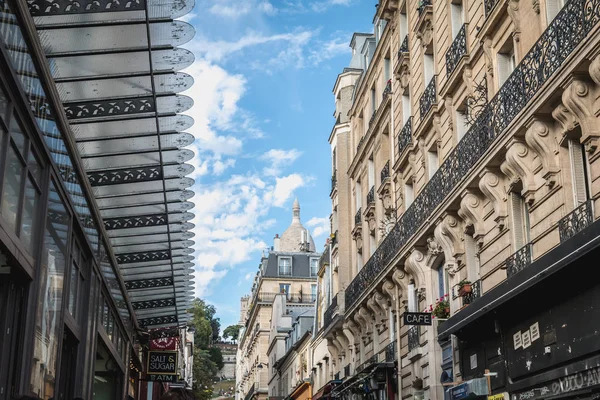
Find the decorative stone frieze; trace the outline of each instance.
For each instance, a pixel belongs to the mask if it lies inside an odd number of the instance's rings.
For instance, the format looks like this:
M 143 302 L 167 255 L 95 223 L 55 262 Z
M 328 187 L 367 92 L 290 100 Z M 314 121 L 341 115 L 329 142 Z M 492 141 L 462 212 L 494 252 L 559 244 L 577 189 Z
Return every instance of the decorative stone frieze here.
M 565 134 L 573 130 L 578 126 L 578 122 L 575 116 L 566 108 L 564 104 L 560 103 L 552 112 L 552 116 L 559 124 L 561 128 L 560 133 L 564 135 Z
M 494 209 L 495 217 L 494 219 L 499 229 L 503 230 L 506 225 L 506 220 L 508 215 L 507 204 L 507 189 L 502 176 L 494 170 L 490 168 L 485 168 L 480 175 L 479 187 L 481 191 L 490 201 Z
M 546 181 L 546 183 L 551 189 L 556 183 L 560 170 L 558 157 L 559 151 L 558 144 L 551 127 L 547 122 L 534 118 L 529 125 L 525 134 L 525 139 L 527 143 L 539 156 L 543 170 L 543 177 Z

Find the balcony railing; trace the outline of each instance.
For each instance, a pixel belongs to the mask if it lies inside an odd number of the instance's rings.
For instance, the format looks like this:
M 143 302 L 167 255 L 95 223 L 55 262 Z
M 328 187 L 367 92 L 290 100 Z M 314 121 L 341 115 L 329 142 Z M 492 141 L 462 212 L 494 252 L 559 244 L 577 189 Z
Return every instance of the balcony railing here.
M 324 314 L 323 325 L 324 328 L 327 328 L 331 324 L 333 320 L 334 314 L 338 306 L 337 298 L 337 294 L 336 296 L 334 296 L 331 303 L 326 310 Z
M 354 371 L 358 374 L 359 373 L 369 366 L 378 362 L 378 356 L 379 355 L 375 354 L 370 357 L 363 363 L 356 367 L 356 371 Z
M 408 43 L 408 33 L 404 38 L 400 46 L 398 54 L 399 58 L 402 57 L 403 53 L 407 53 L 409 52 Z
M 336 168 L 333 172 L 331 179 L 331 191 L 333 192 L 337 184 L 337 171 Z
M 254 383 L 251 387 L 247 394 L 245 395 L 244 400 L 250 400 L 254 394 L 255 390 L 255 387 L 256 383 Z
M 346 309 L 351 309 L 361 297 L 363 293 L 371 287 L 379 275 L 403 247 L 408 243 L 423 224 L 428 222 L 433 212 L 471 172 L 472 168 L 487 152 L 490 147 L 512 121 L 538 92 L 550 77 L 559 69 L 563 62 L 584 39 L 600 20 L 600 6 L 597 0 L 570 0 L 561 10 L 532 48 L 524 57 L 498 92 L 481 111 L 475 122 L 402 216 L 345 291 L 345 299 Z
M 334 374 L 334 378 L 335 380 L 339 380 L 340 378 L 340 372 L 338 372 Z
M 471 304 L 477 298 L 481 297 L 481 280 L 477 280 L 471 284 L 471 291 L 470 293 L 466 293 L 462 298 L 463 307 L 465 305 Z
M 487 17 L 495 7 L 498 1 L 499 0 L 484 0 L 484 7 L 485 17 Z
M 367 195 L 367 204 L 370 204 L 375 203 L 375 198 L 374 194 L 375 190 L 374 186 L 372 186 Z
M 396 345 L 396 341 L 392 341 L 394 342 L 389 343 L 384 350 L 385 356 L 385 362 L 394 362 L 397 358 Z
M 299 293 L 291 293 L 286 295 L 286 301 L 289 303 L 299 303 L 299 304 L 303 303 L 308 304 L 316 302 L 316 295 L 311 294 Z M 276 296 L 284 293 L 258 293 L 256 297 L 256 301 L 261 302 L 272 302 Z
M 436 76 L 433 76 L 420 99 L 420 111 L 421 119 L 422 121 L 431 109 L 433 105 L 436 101 Z
M 389 164 L 390 164 L 389 160 L 388 160 L 382 169 L 380 173 L 380 178 L 382 184 L 390 175 L 389 174 Z
M 361 206 L 357 211 L 355 215 L 355 225 L 357 225 L 361 223 L 362 219 L 362 213 Z
M 412 117 L 409 118 L 403 127 L 398 137 L 398 142 L 399 146 L 398 155 L 402 154 L 403 150 L 411 143 L 412 139 Z
M 382 97 L 384 101 L 386 97 L 392 93 L 392 85 L 391 80 L 392 79 L 388 80 L 384 89 L 382 93 Z
M 466 26 L 467 25 L 463 24 L 449 49 L 447 50 L 446 55 L 446 63 L 447 75 L 450 76 L 455 69 L 462 57 L 466 56 L 467 52 L 466 37 Z
M 558 223 L 560 239 L 561 243 L 569 239 L 591 224 L 593 221 L 593 217 L 591 201 L 590 199 L 576 208 L 570 213 L 561 219 Z
M 431 0 L 420 0 L 417 9 L 420 17 L 421 13 L 422 14 L 426 7 L 432 5 L 432 4 Z
M 412 326 L 408 331 L 408 350 L 411 351 L 419 347 L 420 347 L 420 333 L 419 326 Z
M 509 277 L 513 276 L 524 269 L 531 264 L 532 260 L 532 248 L 531 243 L 528 243 L 506 259 L 506 263 L 507 275 Z
M 374 109 L 371 117 L 369 121 L 369 127 L 371 126 L 375 119 L 377 112 L 376 108 L 375 111 Z

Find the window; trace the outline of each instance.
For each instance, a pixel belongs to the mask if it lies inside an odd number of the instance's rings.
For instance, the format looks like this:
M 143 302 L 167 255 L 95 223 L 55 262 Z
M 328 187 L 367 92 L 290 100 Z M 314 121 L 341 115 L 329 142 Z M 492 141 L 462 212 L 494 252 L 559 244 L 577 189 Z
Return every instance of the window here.
M 372 156 L 368 161 L 368 184 L 369 190 L 374 186 L 375 182 L 375 167 L 374 162 Z
M 412 283 L 408 285 L 408 311 L 411 312 L 417 312 L 418 303 L 417 298 L 416 288 L 414 284 Z
M 411 114 L 411 107 L 410 98 L 409 94 L 403 94 L 402 97 L 402 110 L 403 116 L 402 114 L 403 120 L 403 126 L 407 123 L 410 118 Z
M 313 302 L 316 301 L 317 297 L 317 285 L 315 284 L 311 284 L 311 299 Z
M 369 249 L 370 255 L 371 257 L 374 253 L 376 249 L 376 239 L 374 235 L 369 235 L 370 242 L 369 245 Z
M 278 267 L 279 271 L 279 275 L 285 276 L 289 276 L 292 275 L 292 267 L 291 263 L 292 261 L 291 257 L 279 257 L 279 263 Z
M 359 182 L 357 182 L 355 186 L 355 197 L 356 213 L 361 208 L 362 204 L 362 200 L 361 196 L 362 192 L 361 187 L 361 183 Z
M 464 136 L 468 130 L 467 115 L 467 110 L 463 109 L 464 110 L 457 110 L 455 114 L 456 118 L 456 128 L 457 138 L 459 142 Z
M 525 202 L 521 194 L 516 192 L 510 192 L 510 200 L 512 216 L 513 239 L 515 246 L 515 251 L 524 246 L 529 240 L 529 216 Z
M 451 341 L 448 341 L 440 345 L 442 350 L 442 365 L 441 363 L 442 373 L 441 382 L 442 384 L 446 383 L 453 382 L 453 362 L 452 345 Z
M 376 91 L 374 87 L 372 88 L 371 89 L 371 107 L 372 113 L 375 113 L 376 111 Z
M 558 14 L 565 4 L 565 0 L 547 0 L 546 3 L 546 10 L 547 20 L 548 26 L 552 21 Z
M 479 259 L 477 255 L 477 245 L 472 232 L 473 228 L 471 226 L 470 231 L 466 231 L 464 238 L 465 248 L 466 264 L 467 268 L 468 278 L 473 281 L 479 279 Z
M 406 182 L 404 186 L 405 186 L 404 194 L 405 196 L 405 202 L 404 200 L 405 206 L 405 211 L 409 208 L 412 203 L 414 199 L 414 190 L 412 182 Z
M 516 66 L 516 61 L 515 56 L 514 49 L 511 41 L 510 48 L 506 50 L 501 52 L 497 54 L 498 72 L 498 81 L 500 87 L 505 83 L 514 70 Z
M 310 261 L 310 276 L 317 276 L 318 271 L 319 267 L 319 259 L 317 258 L 311 258 Z
M 290 284 L 282 283 L 283 284 L 279 284 L 280 292 L 280 294 L 286 294 L 286 297 L 289 297 L 290 291 Z
M 424 54 L 424 87 L 428 87 L 427 86 L 431 81 L 434 75 L 434 62 L 433 55 L 431 54 Z
M 83 295 L 84 285 L 84 274 L 83 268 L 85 268 L 85 261 L 82 250 L 78 243 L 74 240 L 72 245 L 71 264 L 69 287 L 69 293 L 67 309 L 76 321 L 80 313 L 78 309 L 79 301 L 79 297 Z
M 586 154 L 579 140 L 570 139 L 568 142 L 569 152 L 571 164 L 571 169 L 573 186 L 574 206 L 575 208 L 588 200 L 588 186 L 586 162 L 585 155 Z
M 429 179 L 431 179 L 438 169 L 439 167 L 439 160 L 437 151 L 432 149 L 432 150 L 428 151 L 428 171 Z
M 453 39 L 457 36 L 464 22 L 463 11 L 463 6 L 461 2 L 456 3 L 451 3 L 450 6 L 452 35 Z
M 361 270 L 362 268 L 362 256 L 361 252 L 357 250 L 356 256 L 357 262 L 357 272 Z
M 446 278 L 445 273 L 444 262 L 441 262 L 438 267 L 437 270 L 437 276 L 438 290 L 439 298 L 442 299 L 446 296 L 447 292 L 446 287 Z
M 385 58 L 384 61 L 384 78 L 386 85 L 389 79 L 391 79 L 391 73 L 390 75 L 391 65 L 391 61 L 389 58 Z

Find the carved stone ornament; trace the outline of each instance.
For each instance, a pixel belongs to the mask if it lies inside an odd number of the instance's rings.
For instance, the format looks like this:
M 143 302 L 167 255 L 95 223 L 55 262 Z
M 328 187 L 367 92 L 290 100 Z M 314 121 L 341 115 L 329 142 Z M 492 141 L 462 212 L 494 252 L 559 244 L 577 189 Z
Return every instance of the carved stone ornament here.
M 415 281 L 417 287 L 425 286 L 425 276 L 424 272 L 427 267 L 424 254 L 418 249 L 413 249 L 410 255 L 406 260 L 405 265 L 405 269 L 411 276 Z
M 425 301 L 426 299 L 426 292 L 425 288 L 418 288 L 416 292 L 417 292 L 417 297 L 419 302 Z
M 408 291 L 408 281 L 406 272 L 402 269 L 400 268 L 396 268 L 392 275 L 392 279 L 397 286 L 398 286 L 400 290 L 400 294 L 399 295 L 400 297 L 405 296 Z
M 596 84 L 600 86 L 600 54 L 595 56 L 590 64 L 589 69 L 589 73 L 592 79 Z
M 598 97 L 597 93 L 599 89 L 593 85 L 585 81 L 574 78 L 564 91 L 562 95 L 562 100 L 567 109 L 578 119 L 582 132 L 581 142 L 585 147 L 587 152 L 593 155 L 598 147 L 600 139 L 600 123 L 596 116 L 597 106 L 595 101 Z M 595 74 L 596 79 L 599 77 Z
M 379 225 L 379 242 L 380 244 L 394 227 L 396 223 L 396 218 L 391 215 L 384 215 Z
M 362 235 L 360 231 L 357 231 L 354 236 L 354 239 L 356 243 L 357 250 L 360 254 L 362 252 L 363 246 Z
M 525 199 L 526 203 L 531 206 L 535 200 L 535 194 L 538 188 L 542 186 L 545 182 L 539 182 L 538 176 L 534 172 L 535 165 L 534 154 L 526 144 L 519 139 L 513 138 L 507 146 L 507 151 L 505 156 L 505 160 L 500 167 L 501 171 L 509 178 L 511 187 L 519 181 L 521 181 L 523 188 L 521 193 Z
M 482 246 L 485 233 L 484 226 L 484 218 L 483 199 L 473 190 L 468 189 L 463 193 L 458 212 L 459 217 L 465 221 L 465 230 L 469 228 L 473 228 L 473 237 L 479 247 Z
M 425 11 L 424 16 L 420 17 L 423 18 L 422 22 L 418 25 L 417 37 L 421 42 L 422 47 L 428 47 L 432 43 L 433 37 L 433 32 L 434 32 L 432 20 L 432 13 Z
M 574 115 L 564 106 L 561 102 L 552 112 L 552 117 L 560 124 L 561 128 L 561 133 L 564 134 L 573 130 L 578 126 L 578 122 Z
M 403 90 L 407 88 L 410 82 L 410 60 L 409 53 L 402 53 L 399 60 L 399 64 L 398 75 L 397 77 L 399 81 L 401 89 Z
M 558 165 L 558 157 L 559 151 L 558 144 L 551 130 L 551 126 L 544 121 L 534 119 L 526 131 L 525 138 L 527 143 L 538 155 L 541 161 L 543 172 L 543 177 L 546 181 L 546 184 L 551 188 L 555 185 L 560 169 Z
M 509 0 L 508 4 L 507 11 L 513 23 L 514 30 L 513 31 L 513 36 L 516 42 L 520 42 L 520 33 L 521 33 L 519 9 L 519 0 Z
M 434 237 L 431 237 L 427 238 L 427 253 L 429 258 L 432 259 L 436 258 L 437 256 L 443 252 L 443 250 L 439 243 L 438 243 Z
M 540 4 L 539 0 L 532 0 L 532 5 L 533 9 L 536 14 L 540 14 Z
M 507 194 L 507 190 L 503 181 L 500 175 L 492 170 L 487 168 L 486 167 L 480 175 L 479 187 L 484 196 L 490 200 L 494 209 L 495 217 L 495 221 L 499 229 L 503 230 L 506 225 L 506 219 L 508 215 L 506 196 Z
M 377 223 L 375 214 L 374 209 L 373 211 L 369 211 L 369 212 L 366 217 L 368 226 L 368 228 L 371 234 L 374 234 L 377 227 Z
M 462 231 L 458 219 L 451 214 L 447 214 L 437 224 L 434 230 L 434 236 L 444 252 L 445 260 L 448 263 L 455 262 L 459 268 L 463 263 L 464 249 L 464 240 Z
M 387 278 L 384 282 L 382 286 L 383 293 L 387 295 L 388 305 L 388 307 L 395 307 L 394 303 L 395 297 L 395 289 L 396 285 L 394 283 L 391 279 Z
M 482 42 L 482 47 L 483 49 L 486 68 L 486 75 L 492 77 L 494 76 L 494 67 L 493 63 L 494 57 L 492 50 L 492 41 L 490 37 L 486 36 Z

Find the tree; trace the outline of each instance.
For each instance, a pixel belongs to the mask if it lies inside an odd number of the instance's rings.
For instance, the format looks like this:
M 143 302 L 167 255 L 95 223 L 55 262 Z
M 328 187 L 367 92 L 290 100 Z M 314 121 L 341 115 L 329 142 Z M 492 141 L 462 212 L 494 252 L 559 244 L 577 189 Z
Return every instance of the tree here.
M 193 373 L 193 383 L 192 387 L 195 395 L 198 400 L 208 400 L 212 398 L 213 390 L 213 379 L 218 371 L 216 364 L 212 361 L 208 350 L 196 348 L 194 352 Z
M 237 338 L 238 340 L 240 329 L 243 327 L 240 325 L 231 325 L 224 329 L 223 336 L 224 339 L 231 338 L 232 342 L 236 344 Z
M 220 348 L 216 347 L 211 347 L 208 349 L 211 361 L 215 363 L 217 370 L 221 370 L 224 366 L 224 362 L 222 352 Z

